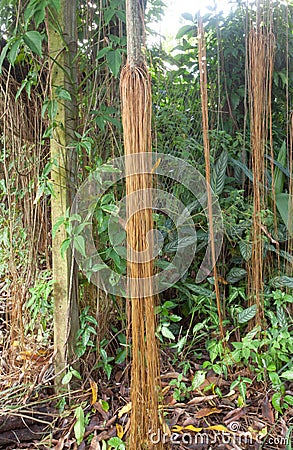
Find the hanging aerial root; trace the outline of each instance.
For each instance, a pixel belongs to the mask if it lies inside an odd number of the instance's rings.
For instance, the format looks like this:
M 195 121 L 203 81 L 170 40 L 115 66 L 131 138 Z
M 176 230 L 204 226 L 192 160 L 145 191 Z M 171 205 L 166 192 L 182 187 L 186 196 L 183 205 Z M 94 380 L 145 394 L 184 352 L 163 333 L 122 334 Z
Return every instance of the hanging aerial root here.
M 154 432 L 157 437 L 160 427 L 160 422 L 158 412 L 160 388 L 160 378 L 158 348 L 155 336 L 155 310 L 156 296 L 148 294 L 153 273 L 153 262 L 151 256 L 144 262 L 134 261 L 131 257 L 133 250 L 140 254 L 149 250 L 151 243 L 147 240 L 148 232 L 153 229 L 152 208 L 141 208 L 141 205 L 151 205 L 150 192 L 149 190 L 152 186 L 152 176 L 149 170 L 151 162 L 151 88 L 149 75 L 145 65 L 133 68 L 128 65 L 122 70 L 121 81 L 122 118 L 124 134 L 124 143 L 126 159 L 126 190 L 127 198 L 137 191 L 140 191 L 127 202 L 127 221 L 128 264 L 127 268 L 129 280 L 128 291 L 131 307 L 132 359 L 131 384 L 131 394 L 132 410 L 129 448 L 134 450 L 145 449 L 154 450 L 163 448 L 163 443 L 153 444 L 151 436 Z M 127 157 L 137 153 L 145 154 L 140 161 L 140 173 L 136 175 L 133 165 L 138 160 Z M 136 283 L 137 280 L 146 280 L 146 284 L 142 283 Z M 148 290 L 147 296 L 145 290 L 146 286 Z
M 269 124 L 271 91 L 272 87 L 271 78 L 275 47 L 273 33 L 268 33 L 264 27 L 257 25 L 257 29 L 250 32 L 248 41 L 249 59 L 249 89 L 251 136 L 252 168 L 253 176 L 253 214 L 252 237 L 252 247 L 251 270 L 253 275 L 251 281 L 252 284 L 251 289 L 252 294 L 251 303 L 257 305 L 256 324 L 261 325 L 264 318 L 263 291 L 263 276 L 264 264 L 263 259 L 262 218 L 262 212 L 265 208 L 265 193 L 264 189 L 265 183 L 265 149 L 268 137 L 268 132 Z
M 216 265 L 214 232 L 213 221 L 213 215 L 212 198 L 210 186 L 211 181 L 210 158 L 209 126 L 208 113 L 207 72 L 206 49 L 206 45 L 204 35 L 204 29 L 202 19 L 199 17 L 198 51 L 198 53 L 200 72 L 200 91 L 201 95 L 202 117 L 203 141 L 204 146 L 205 166 L 206 173 L 205 175 L 207 186 L 208 217 L 210 230 L 209 231 L 211 243 L 211 253 L 213 269 L 215 290 L 218 316 L 219 320 L 219 330 L 221 339 L 224 345 L 226 345 L 225 337 L 225 333 L 223 325 L 223 321 L 220 295 L 220 291 L 218 277 L 218 273 Z

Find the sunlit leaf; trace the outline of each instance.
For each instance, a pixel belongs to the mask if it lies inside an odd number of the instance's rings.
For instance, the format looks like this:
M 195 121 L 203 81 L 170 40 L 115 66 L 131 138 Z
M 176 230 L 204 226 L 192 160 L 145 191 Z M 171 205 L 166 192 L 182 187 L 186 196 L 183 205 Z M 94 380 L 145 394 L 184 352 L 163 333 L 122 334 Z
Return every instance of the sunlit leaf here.
M 284 372 L 280 375 L 283 379 L 284 378 L 291 381 L 292 379 L 293 381 L 293 370 L 289 370 Z
M 71 371 L 68 371 L 64 376 L 62 379 L 62 384 L 65 385 L 69 383 L 70 383 L 71 380 L 73 375 Z

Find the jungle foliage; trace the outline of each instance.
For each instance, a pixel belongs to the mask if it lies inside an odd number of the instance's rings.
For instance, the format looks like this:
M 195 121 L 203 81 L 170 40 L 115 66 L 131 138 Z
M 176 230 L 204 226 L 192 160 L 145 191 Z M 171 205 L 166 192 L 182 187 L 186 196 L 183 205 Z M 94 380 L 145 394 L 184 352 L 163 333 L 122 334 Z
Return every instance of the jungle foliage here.
M 293 379 L 293 326 L 292 180 L 293 18 L 293 4 L 276 1 L 264 2 L 263 23 L 275 37 L 275 54 L 271 89 L 271 121 L 267 126 L 264 160 L 264 200 L 260 220 L 262 231 L 263 302 L 264 316 L 261 322 L 256 320 L 256 307 L 251 289 L 255 268 L 252 264 L 253 184 L 248 62 L 248 34 L 256 20 L 256 7 L 237 0 L 227 16 L 213 9 L 203 17 L 206 35 L 211 163 L 211 185 L 218 199 L 223 215 L 225 236 L 221 254 L 217 264 L 225 339 L 219 340 L 219 316 L 216 304 L 213 275 L 197 285 L 195 278 L 209 239 L 207 219 L 193 195 L 177 183 L 158 178 L 158 184 L 188 206 L 197 230 L 197 250 L 192 264 L 180 281 L 161 294 L 157 310 L 157 334 L 165 359 L 181 373 L 182 377 L 170 382 L 177 401 L 188 399 L 191 392 L 200 386 L 209 370 L 233 382 L 230 389 L 239 392 L 238 405 L 244 406 L 251 381 L 273 388 L 272 404 L 280 415 L 293 403 L 293 397 L 287 393 L 287 382 Z M 5 40 L 1 43 L 0 146 L 0 252 L 1 306 L 6 313 L 1 325 L 0 345 L 7 356 L 10 348 L 31 346 L 37 351 L 52 349 L 52 325 L 53 310 L 51 270 L 51 232 L 56 233 L 59 227 L 65 227 L 67 239 L 63 241 L 60 250 L 64 255 L 72 242 L 76 251 L 83 252 L 85 244 L 72 227 L 76 217 L 71 217 L 69 211 L 55 223 L 50 223 L 51 170 L 55 163 L 49 157 L 48 144 L 57 120 L 57 105 L 49 89 L 49 66 L 46 21 L 51 9 L 60 7 L 59 0 L 32 0 L 18 4 L 12 0 L 1 0 L 0 5 L 1 28 Z M 71 144 L 77 155 L 77 187 L 93 172 L 113 157 L 123 155 L 119 92 L 119 74 L 126 60 L 125 4 L 118 0 L 104 0 L 98 3 L 79 0 L 78 15 L 78 50 L 77 54 L 78 80 L 74 87 L 78 106 L 78 123 Z M 166 51 L 162 43 L 146 49 L 153 91 L 153 150 L 173 155 L 192 163 L 205 177 L 198 56 L 198 16 L 186 11 L 183 15 L 184 22 L 177 34 L 177 46 L 171 51 Z M 125 368 L 130 346 L 124 300 L 100 291 L 80 272 L 79 277 L 79 331 L 76 337 L 76 354 L 85 364 L 78 371 L 70 365 L 62 380 L 65 386 L 74 378 L 84 377 L 90 371 L 108 379 Z M 104 195 L 94 212 L 94 230 L 101 259 L 119 274 L 126 274 L 126 259 L 113 248 L 108 233 L 109 218 L 117 213 L 117 203 L 124 194 L 124 184 L 120 183 Z M 170 264 L 178 246 L 178 237 L 174 223 L 158 211 L 154 215 L 154 221 L 164 237 L 164 244 L 156 263 L 158 271 Z M 149 0 L 147 12 L 147 25 L 151 30 L 151 21 L 162 16 L 165 5 L 161 0 Z M 59 100 L 70 101 L 70 94 L 65 86 L 58 86 L 56 92 Z M 191 373 L 197 374 L 192 386 L 187 386 L 181 379 Z M 213 392 L 221 396 L 221 387 L 212 386 Z M 21 338 L 17 337 L 16 329 L 21 330 Z

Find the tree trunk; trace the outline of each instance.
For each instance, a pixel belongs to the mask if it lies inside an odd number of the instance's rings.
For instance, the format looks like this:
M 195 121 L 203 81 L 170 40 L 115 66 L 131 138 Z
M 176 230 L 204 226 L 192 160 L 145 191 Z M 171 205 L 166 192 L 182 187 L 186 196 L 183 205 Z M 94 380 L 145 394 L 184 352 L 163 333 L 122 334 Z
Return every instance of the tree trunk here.
M 56 115 L 53 119 L 55 123 L 52 134 L 51 143 L 51 156 L 53 164 L 52 178 L 54 193 L 51 200 L 52 220 L 52 227 L 58 218 L 65 215 L 72 202 L 76 183 L 77 157 L 75 149 L 72 145 L 77 118 L 76 94 L 77 78 L 75 61 L 77 46 L 77 32 L 76 17 L 77 5 L 76 0 L 61 0 L 60 11 L 50 10 L 48 31 L 49 43 L 49 53 L 51 64 L 51 90 L 52 100 L 56 102 L 58 108 Z M 67 238 L 66 232 L 64 228 L 58 230 L 52 242 L 53 275 L 54 283 L 54 346 L 56 355 L 55 360 L 55 372 L 60 373 L 74 356 L 75 339 L 78 328 L 78 294 L 77 271 L 72 252 L 69 248 L 63 259 L 60 252 L 61 243 Z M 69 92 L 71 100 L 66 100 Z M 57 387 L 60 380 L 57 376 Z

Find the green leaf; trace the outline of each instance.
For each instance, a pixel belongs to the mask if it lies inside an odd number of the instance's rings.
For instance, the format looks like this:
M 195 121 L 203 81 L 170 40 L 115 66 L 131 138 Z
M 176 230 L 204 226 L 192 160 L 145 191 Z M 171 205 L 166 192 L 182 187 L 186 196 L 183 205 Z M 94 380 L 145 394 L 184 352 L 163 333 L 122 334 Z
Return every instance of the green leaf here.
M 80 445 L 83 440 L 83 439 L 85 432 L 85 421 L 83 408 L 80 406 L 78 407 L 77 407 L 75 411 L 75 415 L 76 421 L 74 427 L 74 432 L 77 443 L 77 445 Z
M 102 58 L 111 50 L 111 47 L 105 47 L 103 48 L 98 52 L 97 56 L 97 60 L 101 59 Z
M 177 343 L 172 345 L 172 348 L 177 348 L 178 354 L 180 354 L 181 353 L 183 349 L 186 344 L 187 338 L 187 336 L 186 335 L 182 337 Z
M 240 168 L 247 177 L 253 182 L 253 175 L 251 171 L 242 161 L 236 160 L 232 158 L 230 158 L 230 160 L 235 166 Z
M 283 379 L 284 378 L 291 381 L 292 379 L 293 381 L 293 370 L 289 370 L 284 372 L 280 375 Z
M 176 39 L 181 39 L 184 35 L 188 34 L 192 31 L 195 32 L 196 30 L 195 26 L 193 25 L 186 25 L 182 27 L 181 27 L 176 36 Z
M 120 351 L 117 355 L 115 359 L 115 363 L 120 364 L 122 364 L 125 360 L 127 355 L 127 351 L 128 350 L 124 349 Z
M 18 52 L 21 42 L 21 41 L 19 38 L 12 46 L 8 54 L 7 58 L 12 66 L 13 65 L 14 65 Z
M 121 231 L 111 235 L 110 238 L 111 244 L 116 247 L 117 246 L 126 240 L 126 231 L 124 230 Z
M 106 363 L 104 366 L 104 370 L 107 376 L 108 380 L 110 379 L 112 371 L 112 366 L 110 364 Z
M 49 0 L 48 2 L 48 6 L 53 7 L 53 9 L 54 9 L 58 12 L 60 11 L 61 7 L 61 5 L 60 0 Z
M 175 252 L 179 249 L 181 249 L 185 247 L 187 247 L 196 243 L 197 241 L 197 237 L 195 233 L 194 235 L 188 236 L 186 236 L 178 240 L 177 239 L 167 244 L 164 248 L 165 251 L 169 253 Z
M 38 5 L 38 8 L 34 14 L 34 17 L 36 28 L 38 28 L 40 24 L 44 21 L 45 17 L 45 9 L 48 1 L 44 0 Z
M 101 403 L 102 409 L 106 412 L 108 412 L 110 407 L 109 408 L 109 404 L 108 402 L 101 399 L 99 401 L 100 405 Z
M 104 15 L 104 21 L 105 25 L 108 25 L 111 20 L 114 16 L 116 11 L 114 9 L 108 8 L 106 10 L 105 8 Z
M 116 12 L 116 16 L 124 23 L 126 23 L 126 15 L 125 11 L 121 10 L 117 10 Z
M 106 264 L 102 264 L 103 263 L 99 264 L 95 264 L 91 269 L 92 272 L 97 272 L 108 267 Z
M 270 280 L 270 284 L 276 288 L 283 287 L 293 288 L 293 277 L 283 276 L 277 276 Z
M 67 90 L 60 86 L 59 85 L 56 89 L 56 95 L 59 99 L 63 99 L 69 101 L 71 101 L 71 95 L 68 90 Z
M 115 216 L 117 215 L 119 211 L 119 207 L 117 205 L 111 204 L 107 204 L 109 205 L 102 205 L 101 208 L 102 210 Z
M 174 340 L 175 340 L 175 337 L 171 331 L 168 327 L 163 325 L 161 329 L 161 332 L 163 336 L 169 339 Z
M 283 402 L 285 402 L 291 406 L 293 406 L 293 396 L 289 395 L 286 395 L 283 400 L 285 401 Z
M 173 322 L 178 322 L 182 320 L 182 317 L 179 316 L 174 314 L 172 314 L 169 316 L 169 320 L 171 320 Z
M 9 48 L 9 44 L 7 43 L 2 49 L 0 57 L 0 75 L 2 71 L 2 66 L 8 50 Z
M 272 404 L 276 411 L 280 412 L 282 414 L 281 404 L 281 400 L 282 396 L 280 392 L 277 392 L 273 394 L 272 399 Z
M 184 12 L 186 13 L 182 13 L 181 16 L 186 20 L 193 21 L 193 17 L 190 13 Z
M 203 371 L 197 371 L 194 376 L 192 380 L 191 387 L 192 390 L 195 390 L 199 388 L 204 382 L 206 377 L 206 373 Z
M 73 242 L 74 247 L 82 256 L 86 257 L 85 244 L 85 240 L 83 236 L 79 235 L 77 236 L 75 236 Z
M 34 14 L 36 6 L 36 0 L 30 0 L 30 1 L 25 9 L 24 13 L 24 17 L 26 24 L 27 24 Z
M 43 196 L 45 188 L 44 183 L 43 185 L 39 185 L 37 191 L 36 196 L 33 203 L 36 204 L 37 204 L 41 197 Z
M 212 291 L 202 286 L 188 283 L 185 283 L 184 286 L 185 287 L 189 290 L 193 292 L 198 295 L 206 296 L 208 298 L 213 298 L 215 297 L 215 293 Z
M 239 380 L 235 380 L 231 383 L 230 387 L 230 391 L 234 390 L 239 384 Z
M 257 307 L 256 305 L 252 305 L 252 306 L 242 311 L 238 314 L 238 322 L 242 324 L 247 322 L 250 320 L 255 317 L 257 311 Z
M 226 174 L 228 159 L 228 154 L 226 150 L 224 150 L 220 155 L 216 163 L 212 172 L 211 183 L 211 187 L 215 193 L 215 194 L 220 195 L 222 192 L 224 188 L 226 178 Z
M 120 51 L 116 49 L 117 50 L 110 50 L 106 55 L 107 62 L 109 67 L 115 78 L 118 76 L 122 62 L 122 58 L 121 53 Z
M 108 444 L 113 448 L 119 450 L 123 450 L 125 449 L 125 445 L 124 443 L 121 439 L 117 437 L 112 437 L 114 438 L 109 439 Z
M 69 383 L 70 383 L 71 380 L 73 375 L 71 371 L 68 371 L 64 376 L 62 379 L 62 381 L 61 381 L 63 385 L 65 385 Z
M 42 56 L 42 36 L 39 32 L 35 31 L 27 31 L 23 37 L 25 44 L 29 47 L 31 51 L 39 56 Z
M 73 376 L 75 376 L 77 379 L 82 380 L 82 378 L 79 372 L 76 370 L 72 368 L 70 368 L 70 370 Z
M 249 242 L 244 241 L 240 241 L 239 244 L 240 251 L 241 255 L 246 262 L 247 262 L 251 259 L 252 253 L 252 244 Z
M 278 194 L 283 193 L 284 187 L 285 176 L 284 174 L 279 167 L 276 167 L 274 171 L 274 188 L 275 194 Z M 284 141 L 282 145 L 277 158 L 277 162 L 281 164 L 281 166 L 286 167 L 287 153 L 286 141 Z
M 54 238 L 58 229 L 59 229 L 62 224 L 64 224 L 65 220 L 64 217 L 59 217 L 56 221 L 54 225 L 53 224 L 52 233 L 52 237 Z
M 247 273 L 245 269 L 234 267 L 229 272 L 226 278 L 227 282 L 233 284 L 239 281 L 246 276 Z
M 288 326 L 288 323 L 286 314 L 285 310 L 282 306 L 278 305 L 277 306 L 277 311 L 276 309 L 277 317 L 277 318 L 279 322 L 280 327 L 284 328 Z
M 65 254 L 70 245 L 71 241 L 70 238 L 66 238 L 62 243 L 60 248 L 60 252 L 63 259 L 64 259 Z
M 269 372 L 269 377 L 272 384 L 273 389 L 279 389 L 282 383 L 279 376 L 276 372 Z
M 245 383 L 244 382 L 240 382 L 238 386 L 239 392 L 242 397 L 244 400 L 245 402 L 246 398 L 247 388 Z
M 287 193 L 281 193 L 276 195 L 276 202 L 277 208 L 282 218 L 282 219 L 286 226 L 290 235 L 293 237 L 293 196 Z

